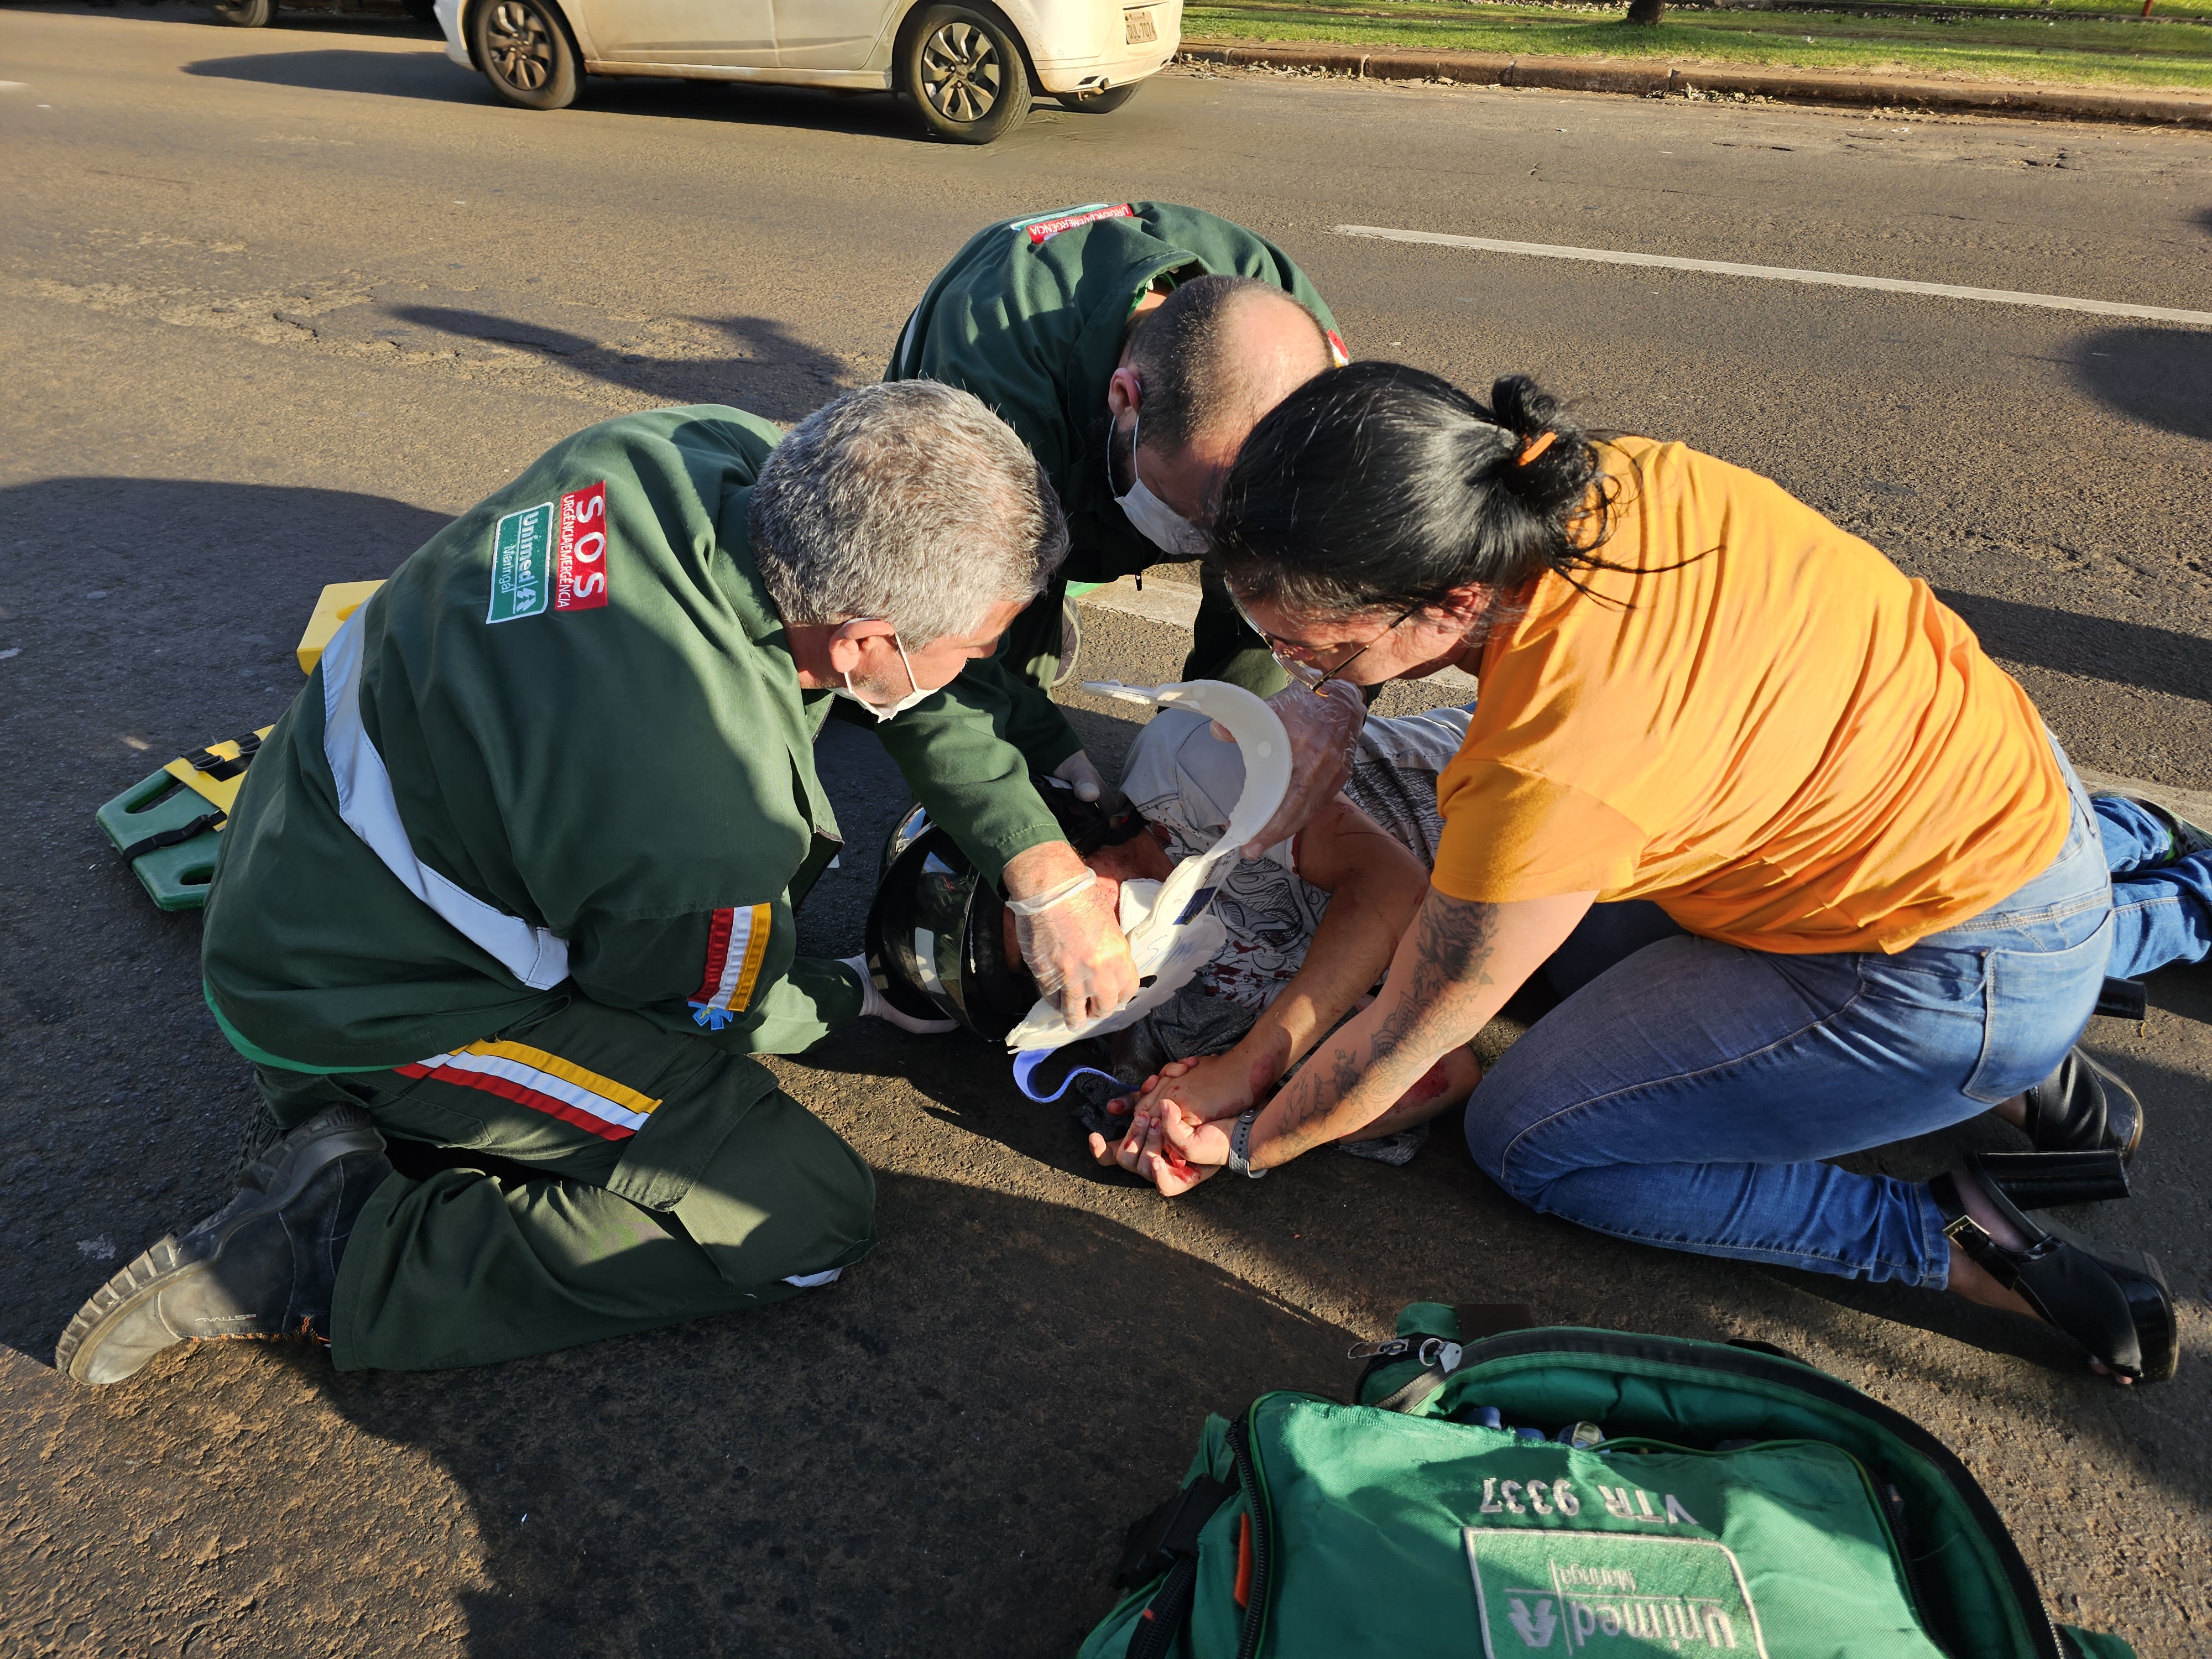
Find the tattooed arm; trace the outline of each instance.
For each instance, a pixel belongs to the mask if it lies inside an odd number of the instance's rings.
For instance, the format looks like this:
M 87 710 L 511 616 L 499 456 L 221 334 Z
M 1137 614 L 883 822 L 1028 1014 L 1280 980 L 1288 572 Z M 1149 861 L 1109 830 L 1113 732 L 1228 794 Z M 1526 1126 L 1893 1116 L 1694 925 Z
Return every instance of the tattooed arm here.
M 1271 1168 L 1313 1148 L 1353 1134 L 1383 1114 L 1443 1054 L 1472 1039 L 1586 915 L 1595 895 L 1585 892 L 1500 904 L 1455 900 L 1431 888 L 1417 920 L 1399 943 L 1385 986 L 1372 1005 L 1323 1042 L 1255 1121 L 1249 1139 L 1254 1167 Z M 1200 1124 L 1177 1109 L 1139 1129 L 1164 1141 L 1193 1167 L 1225 1163 L 1229 1124 Z

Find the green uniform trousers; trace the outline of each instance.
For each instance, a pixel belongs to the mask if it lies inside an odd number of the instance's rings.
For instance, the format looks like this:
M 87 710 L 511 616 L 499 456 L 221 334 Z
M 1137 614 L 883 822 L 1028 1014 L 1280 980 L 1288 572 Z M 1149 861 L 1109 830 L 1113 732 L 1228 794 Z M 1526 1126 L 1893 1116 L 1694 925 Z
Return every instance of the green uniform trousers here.
M 359 1217 L 341 1259 L 331 1323 L 332 1357 L 339 1369 L 433 1370 L 493 1363 L 783 1299 L 863 1257 L 874 1244 L 872 1175 L 856 1152 L 778 1086 L 763 1066 L 723 1044 L 668 1031 L 645 1017 L 575 997 L 552 1012 L 450 1054 L 392 1070 L 313 1075 L 260 1066 L 258 1074 L 270 1114 L 287 1128 L 340 1100 L 363 1105 L 386 1136 L 458 1151 L 425 1180 L 395 1174 L 379 1187 Z M 765 994 L 781 1003 L 753 1034 L 755 1052 L 804 1048 L 845 1018 L 824 1018 L 823 997 L 783 980 Z M 467 1152 L 493 1155 L 503 1174 L 468 1167 Z
M 1194 625 L 1192 647 L 1181 671 L 1183 679 L 1211 678 L 1234 684 L 1265 697 L 1285 688 L 1288 679 L 1262 640 L 1243 621 L 1219 577 L 1208 571 L 1201 574 L 1201 601 Z M 1048 690 L 1057 676 L 1063 647 L 1063 612 L 1067 581 L 1055 575 L 1042 593 L 1015 619 L 1004 637 L 998 658 L 1018 678 Z M 1008 739 L 1036 759 L 1023 732 L 1009 732 Z

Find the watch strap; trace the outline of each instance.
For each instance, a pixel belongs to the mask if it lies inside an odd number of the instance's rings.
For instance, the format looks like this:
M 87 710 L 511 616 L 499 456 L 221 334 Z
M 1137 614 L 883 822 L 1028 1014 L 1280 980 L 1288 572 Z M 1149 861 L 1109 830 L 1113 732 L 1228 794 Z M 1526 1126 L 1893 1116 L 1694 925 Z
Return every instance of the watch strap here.
M 1227 1166 L 1231 1171 L 1251 1179 L 1262 1178 L 1268 1171 L 1251 1167 L 1249 1161 L 1249 1139 L 1251 1129 L 1261 1109 L 1255 1106 L 1244 1111 L 1237 1120 L 1230 1137 L 1230 1146 Z

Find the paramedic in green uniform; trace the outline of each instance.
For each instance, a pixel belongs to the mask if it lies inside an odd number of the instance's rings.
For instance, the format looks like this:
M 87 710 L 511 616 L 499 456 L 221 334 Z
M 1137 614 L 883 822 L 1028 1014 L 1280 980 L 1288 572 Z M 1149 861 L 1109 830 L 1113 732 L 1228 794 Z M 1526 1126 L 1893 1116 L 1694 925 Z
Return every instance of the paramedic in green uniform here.
M 1103 583 L 1201 556 L 1213 492 L 1253 426 L 1292 390 L 1347 356 L 1328 309 L 1305 276 L 1280 249 L 1246 228 L 1197 209 L 1161 202 L 1092 204 L 991 225 L 975 234 L 932 283 L 905 325 L 885 380 L 936 379 L 976 393 L 1021 435 L 1044 469 L 1067 514 L 1071 555 L 1050 584 L 1008 631 L 996 659 L 963 675 L 971 697 L 1002 706 L 1005 732 L 1036 771 L 1066 779 L 1085 799 L 1097 799 L 1102 783 L 1066 720 L 1045 693 L 1060 672 L 1066 583 Z M 1275 699 L 1297 753 L 1297 787 L 1258 846 L 1288 837 L 1342 786 L 1365 703 L 1348 690 L 1318 699 L 1291 690 L 1266 642 L 1241 618 L 1218 577 L 1206 574 L 1183 677 L 1223 679 Z
M 797 956 L 792 911 L 840 845 L 812 745 L 834 697 L 860 702 L 929 811 L 1031 914 L 1022 924 L 1065 965 L 1063 1002 L 1103 1012 L 1137 988 L 1125 943 L 987 714 L 938 694 L 1044 586 L 1066 547 L 1060 509 L 1019 439 L 969 394 L 926 381 L 848 392 L 782 440 L 769 422 L 711 405 L 617 418 L 568 439 L 415 554 L 337 635 L 256 760 L 228 826 L 204 921 L 205 995 L 228 1038 L 251 1060 L 281 1135 L 224 1211 L 147 1250 L 90 1299 L 62 1338 L 57 1364 L 78 1382 L 119 1381 L 173 1342 L 215 1337 L 321 1337 L 341 1368 L 427 1369 L 483 1364 L 779 1299 L 833 1278 L 874 1243 L 872 1175 L 849 1146 L 784 1093 L 750 1054 L 795 1052 L 867 1012 L 920 1030 L 883 1004 L 862 965 Z M 385 1137 L 450 1150 L 395 1172 Z

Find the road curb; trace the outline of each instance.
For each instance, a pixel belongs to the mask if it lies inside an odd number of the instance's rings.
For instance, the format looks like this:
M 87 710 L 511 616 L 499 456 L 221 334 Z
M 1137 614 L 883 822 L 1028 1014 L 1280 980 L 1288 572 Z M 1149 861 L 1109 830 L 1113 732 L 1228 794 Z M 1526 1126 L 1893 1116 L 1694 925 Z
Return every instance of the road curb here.
M 1474 85 L 1615 93 L 1650 98 L 1761 97 L 1786 102 L 1905 109 L 1926 112 L 1996 114 L 2075 121 L 2096 121 L 2212 131 L 2212 100 L 2017 85 L 1867 76 L 1808 71 L 1778 73 L 1720 68 L 1645 65 L 1560 57 L 1519 57 L 1462 52 L 1370 48 L 1322 43 L 1296 46 L 1184 43 L 1177 61 L 1206 64 L 1317 70 L 1358 78 L 1446 81 Z

